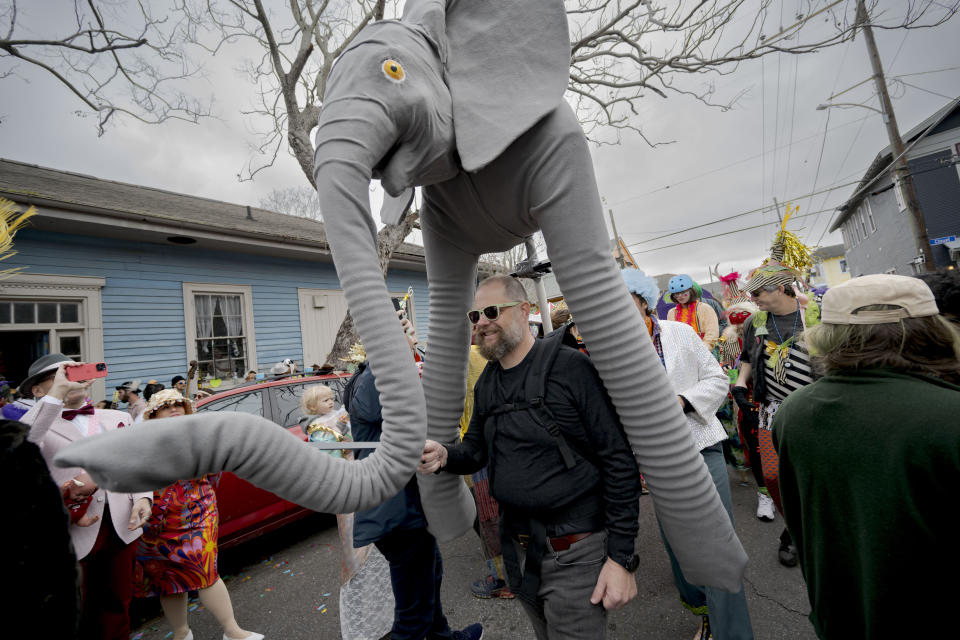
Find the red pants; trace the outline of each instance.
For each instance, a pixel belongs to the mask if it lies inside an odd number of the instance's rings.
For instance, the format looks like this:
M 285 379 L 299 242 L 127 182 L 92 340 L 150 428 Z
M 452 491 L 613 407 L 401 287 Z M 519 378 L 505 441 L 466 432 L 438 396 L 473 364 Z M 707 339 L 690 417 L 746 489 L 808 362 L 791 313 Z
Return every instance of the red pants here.
M 129 610 L 132 597 L 132 578 L 137 542 L 126 544 L 116 535 L 109 512 L 109 508 L 105 506 L 97 539 L 91 552 L 80 561 L 82 576 L 82 602 L 79 638 L 83 640 L 128 640 L 130 635 L 130 623 Z

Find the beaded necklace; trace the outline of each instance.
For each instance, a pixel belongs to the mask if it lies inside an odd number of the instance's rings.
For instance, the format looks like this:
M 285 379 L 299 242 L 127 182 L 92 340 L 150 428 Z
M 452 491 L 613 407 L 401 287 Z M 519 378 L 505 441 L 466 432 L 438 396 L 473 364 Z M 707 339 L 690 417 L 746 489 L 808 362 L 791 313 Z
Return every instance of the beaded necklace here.
M 791 337 L 795 337 L 798 323 L 800 315 L 800 308 L 799 301 L 796 301 L 797 307 L 795 313 L 795 319 L 794 323 L 793 330 Z M 771 313 L 771 320 L 781 345 L 784 341 L 781 332 L 780 332 L 775 318 Z
M 766 364 L 774 370 L 774 377 L 779 384 L 784 384 L 786 377 L 786 369 L 789 365 L 787 361 L 789 358 L 791 345 L 796 341 L 796 333 L 800 315 L 800 307 L 798 299 L 792 335 L 786 340 L 784 340 L 777 324 L 776 318 L 772 314 L 768 317 L 771 320 L 780 343 L 777 344 L 772 341 L 767 341 L 766 346 L 766 352 L 769 357 Z

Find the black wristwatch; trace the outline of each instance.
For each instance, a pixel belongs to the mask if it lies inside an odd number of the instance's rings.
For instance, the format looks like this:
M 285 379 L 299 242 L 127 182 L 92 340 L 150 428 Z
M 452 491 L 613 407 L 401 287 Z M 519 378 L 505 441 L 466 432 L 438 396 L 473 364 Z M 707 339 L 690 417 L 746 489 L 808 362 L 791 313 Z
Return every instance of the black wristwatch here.
M 638 554 L 634 553 L 629 557 L 625 563 L 620 563 L 628 572 L 633 573 L 637 570 L 639 565 L 640 559 Z

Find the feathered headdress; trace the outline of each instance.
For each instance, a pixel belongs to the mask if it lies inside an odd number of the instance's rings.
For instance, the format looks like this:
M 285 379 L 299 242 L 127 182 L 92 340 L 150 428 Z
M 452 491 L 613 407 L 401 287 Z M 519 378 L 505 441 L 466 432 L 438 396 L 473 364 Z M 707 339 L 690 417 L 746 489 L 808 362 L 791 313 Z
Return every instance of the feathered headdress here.
M 792 232 L 787 230 L 787 224 L 791 216 L 798 211 L 799 207 L 791 209 L 789 202 L 786 207 L 786 211 L 780 228 L 771 247 L 771 255 L 762 265 L 752 272 L 746 286 L 747 291 L 751 292 L 768 285 L 781 285 L 789 287 L 798 281 L 803 281 L 803 276 L 813 265 L 813 257 L 812 250 L 808 247 Z
M 25 225 L 26 221 L 36 213 L 36 208 L 31 206 L 25 213 L 20 214 L 20 208 L 13 202 L 0 196 L 0 260 L 4 260 L 16 254 L 12 247 L 15 234 Z M 22 267 L 0 270 L 0 279 L 6 278 L 20 271 Z
M 721 284 L 723 302 L 728 306 L 747 299 L 746 295 L 741 291 L 739 282 L 740 274 L 735 271 L 719 277 Z

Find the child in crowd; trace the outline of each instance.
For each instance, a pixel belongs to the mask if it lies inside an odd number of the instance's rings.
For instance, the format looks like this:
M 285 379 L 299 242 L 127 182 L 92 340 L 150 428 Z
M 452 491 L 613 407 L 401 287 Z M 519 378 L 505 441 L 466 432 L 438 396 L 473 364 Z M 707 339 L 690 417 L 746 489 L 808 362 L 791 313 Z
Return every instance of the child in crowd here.
M 352 439 L 350 425 L 349 416 L 344 408 L 335 408 L 335 397 L 332 388 L 323 384 L 315 384 L 306 389 L 301 399 L 301 410 L 304 415 L 300 423 L 310 442 L 341 442 Z M 352 452 L 346 452 L 339 450 L 333 450 L 329 452 L 335 457 L 345 457 L 352 458 Z

